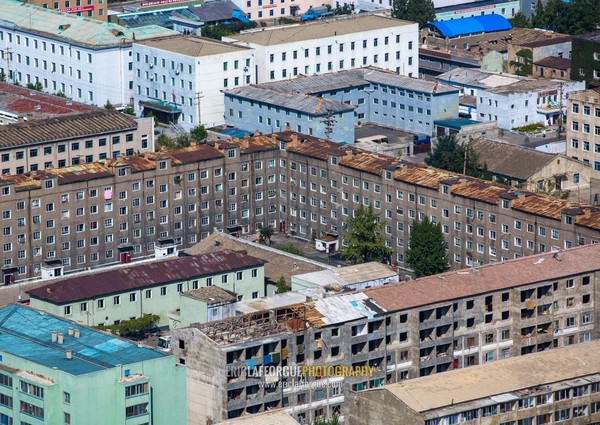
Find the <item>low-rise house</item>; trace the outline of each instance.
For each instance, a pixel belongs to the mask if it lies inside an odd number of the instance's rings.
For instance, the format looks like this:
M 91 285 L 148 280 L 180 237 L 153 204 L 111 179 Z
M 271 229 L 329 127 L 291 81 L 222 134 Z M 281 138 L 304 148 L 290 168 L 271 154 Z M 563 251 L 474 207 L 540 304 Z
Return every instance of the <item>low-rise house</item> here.
M 174 320 L 169 323 L 171 312 L 181 308 L 182 296 L 186 292 L 206 287 L 216 286 L 235 294 L 238 300 L 257 298 L 265 295 L 265 288 L 263 268 L 264 261 L 247 255 L 242 252 L 225 250 L 197 256 L 187 256 L 115 268 L 107 271 L 56 280 L 49 284 L 29 291 L 32 307 L 90 326 L 110 325 L 125 320 L 150 314 L 159 315 L 158 326 L 181 325 Z M 194 292 L 187 296 L 184 303 L 188 306 L 189 300 L 205 301 L 204 304 L 211 305 L 210 301 Z M 179 319 L 187 323 L 203 317 L 199 311 L 195 311 L 190 314 L 190 319 Z M 218 311 L 205 307 L 207 312 Z M 215 313 L 228 317 L 227 313 Z M 184 312 L 194 310 L 183 308 Z M 225 303 L 229 298 L 223 297 Z
M 303 274 L 299 274 L 292 277 L 292 290 L 295 291 L 308 288 L 322 288 L 326 292 L 336 292 L 344 290 L 358 290 L 398 282 L 399 278 L 397 271 L 385 264 L 376 262 L 370 262 L 335 269 Z
M 520 187 L 527 190 L 570 196 L 585 204 L 590 202 L 592 188 L 590 184 L 592 169 L 590 165 L 563 155 L 547 153 L 521 146 L 481 138 L 470 142 L 478 156 L 480 167 L 485 169 L 492 174 L 493 179 L 502 181 L 510 185 Z
M 571 71 L 571 59 L 553 56 L 549 56 L 540 60 L 533 62 L 533 75 L 546 78 L 569 80 Z

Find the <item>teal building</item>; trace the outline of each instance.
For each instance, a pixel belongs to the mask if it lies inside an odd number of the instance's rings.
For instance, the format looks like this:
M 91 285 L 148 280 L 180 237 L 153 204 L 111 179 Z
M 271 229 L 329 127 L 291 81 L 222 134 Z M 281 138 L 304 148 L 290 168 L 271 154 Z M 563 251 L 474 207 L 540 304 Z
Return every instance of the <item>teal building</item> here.
M 138 425 L 162 424 L 185 425 L 187 421 L 186 406 L 186 368 L 176 364 L 175 358 L 147 348 L 142 348 L 129 341 L 91 329 L 22 305 L 14 304 L 0 309 L 0 424 L 5 425 L 105 425 L 109 424 Z

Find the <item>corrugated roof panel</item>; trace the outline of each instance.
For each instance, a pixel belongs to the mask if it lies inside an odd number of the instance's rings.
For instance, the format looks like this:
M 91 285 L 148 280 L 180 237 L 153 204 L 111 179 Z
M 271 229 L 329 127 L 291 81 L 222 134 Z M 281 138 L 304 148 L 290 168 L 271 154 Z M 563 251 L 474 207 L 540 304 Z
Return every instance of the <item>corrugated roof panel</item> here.
M 440 33 L 444 37 L 455 37 L 463 35 L 509 30 L 513 27 L 508 20 L 502 16 L 497 14 L 486 15 L 436 22 L 430 22 L 425 25 L 434 26 Z

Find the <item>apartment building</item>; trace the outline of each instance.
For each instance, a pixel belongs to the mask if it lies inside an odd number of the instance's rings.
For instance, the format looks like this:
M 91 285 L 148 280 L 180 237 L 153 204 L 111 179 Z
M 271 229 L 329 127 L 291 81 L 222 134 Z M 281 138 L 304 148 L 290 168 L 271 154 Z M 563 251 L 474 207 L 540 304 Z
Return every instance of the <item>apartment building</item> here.
M 224 36 L 223 40 L 255 49 L 256 83 L 283 80 L 302 74 L 311 75 L 368 66 L 375 66 L 408 76 L 418 76 L 418 24 L 376 15 L 368 16 L 351 15 L 343 18 L 300 25 L 290 25 L 281 27 L 267 28 L 238 35 Z
M 63 94 L 76 101 L 103 106 L 108 100 L 114 105 L 127 105 L 133 101 L 133 68 L 132 41 L 176 34 L 174 31 L 154 25 L 135 28 L 126 28 L 114 24 L 60 12 L 14 0 L 5 0 L 0 9 L 0 72 L 4 73 L 10 82 L 18 82 L 23 85 L 40 83 L 44 91 Z
M 291 132 L 214 142 L 169 152 L 149 153 L 95 163 L 0 177 L 3 270 L 5 282 L 38 276 L 44 259 L 62 259 L 66 272 L 119 262 L 118 244 L 131 244 L 133 260 L 154 255 L 156 238 L 173 238 L 178 246 L 190 247 L 215 229 L 235 233 L 253 233 L 264 224 L 307 240 L 330 234 L 340 235 L 348 219 L 360 205 L 372 206 L 384 221 L 383 234 L 393 253 L 392 262 L 404 267 L 404 253 L 413 221 L 428 217 L 442 226 L 452 269 L 482 264 L 600 241 L 600 211 L 594 207 L 585 207 L 560 199 L 432 168 L 376 153 L 367 152 Z
M 202 255 L 173 258 L 71 277 L 55 279 L 47 285 L 29 291 L 31 306 L 57 316 L 90 326 L 110 325 L 149 314 L 160 315 L 158 326 L 173 327 L 196 322 L 187 317 L 193 313 L 189 300 L 181 299 L 187 292 L 195 302 L 196 310 L 207 310 L 205 299 L 199 294 L 189 292 L 205 287 L 215 287 L 224 289 L 237 296 L 237 300 L 254 299 L 266 296 L 264 277 L 263 261 L 236 251 L 224 250 Z M 207 309 L 213 318 L 224 317 L 221 304 Z M 127 256 L 126 247 L 121 247 L 122 255 Z M 184 302 L 187 308 L 181 309 Z
M 98 20 L 107 21 L 108 15 L 108 1 L 104 0 L 62 0 L 53 2 L 46 0 L 20 0 L 27 3 L 41 7 L 56 10 L 60 12 L 73 14 Z
M 287 93 L 279 92 L 260 86 L 250 86 L 241 88 L 228 90 L 225 94 L 225 121 L 227 125 L 253 133 L 257 131 L 263 133 L 271 133 L 275 130 L 279 131 L 287 129 L 305 133 L 312 136 L 340 143 L 354 143 L 355 111 L 355 105 L 298 93 Z
M 587 85 L 593 87 L 597 86 L 600 79 L 600 66 L 598 65 L 600 60 L 600 32 L 596 31 L 591 33 L 578 35 L 573 36 L 572 45 L 572 60 L 571 73 L 570 77 L 574 80 L 585 81 Z
M 124 156 L 130 156 L 142 152 L 154 151 L 154 121 L 150 118 L 134 118 L 116 111 L 99 109 L 94 111 L 73 115 L 68 115 L 46 119 L 40 119 L 0 126 L 0 166 L 2 174 L 18 174 L 55 167 L 59 168 Z
M 285 0 L 233 0 L 234 4 L 241 9 L 247 18 L 256 21 L 282 18 L 292 16 L 299 16 L 308 11 L 309 8 L 330 5 L 331 1 L 317 0 L 296 0 L 290 3 L 286 3 Z
M 187 35 L 178 35 L 135 42 L 133 46 L 134 68 L 134 104 L 136 110 L 144 116 L 151 112 L 162 123 L 175 123 L 188 131 L 200 124 L 210 127 L 223 124 L 225 111 L 222 91 L 254 83 L 256 71 L 254 53 L 252 49 L 210 39 Z
M 317 418 L 348 417 L 348 397 L 350 393 L 389 385 L 419 377 L 485 364 L 492 364 L 497 360 L 598 340 L 596 321 L 598 301 L 597 296 L 600 246 L 596 244 L 436 275 L 411 281 L 379 286 L 349 294 L 341 294 L 303 303 L 277 306 L 233 319 L 173 330 L 173 354 L 188 367 L 188 392 L 196 395 L 187 408 L 196 412 L 200 424 L 204 417 L 231 418 L 283 407 L 300 422 L 310 423 Z M 340 372 L 339 366 L 358 368 L 369 367 L 367 374 Z M 539 368 L 550 377 L 553 371 Z M 278 370 L 295 371 L 302 370 L 295 374 Z
M 295 131 L 338 142 L 354 143 L 354 123 L 369 122 L 419 133 L 433 135 L 434 121 L 453 118 L 458 115 L 458 89 L 449 85 L 408 77 L 374 67 L 370 67 L 309 76 L 301 76 L 285 81 L 272 82 L 242 89 L 225 91 L 225 101 L 230 112 L 225 118 L 228 123 L 250 131 L 258 130 L 266 133 L 284 129 L 288 126 Z M 299 112 L 299 105 L 310 105 L 312 109 Z M 265 105 L 271 112 L 264 118 L 261 110 Z M 349 126 L 345 112 L 353 112 Z M 254 95 L 240 96 L 239 92 L 244 93 L 251 90 Z M 256 103 L 259 109 L 253 108 Z
M 383 388 L 350 394 L 350 423 L 360 425 L 379 423 L 415 425 L 438 425 L 466 423 L 473 421 L 480 424 L 523 424 L 578 423 L 597 424 L 600 418 L 600 384 L 596 368 L 600 343 L 596 341 L 585 344 L 496 362 L 438 376 L 417 379 L 387 386 Z M 380 409 L 383 404 L 387 409 Z
M 573 93 L 571 93 L 567 102 L 566 128 L 567 142 L 567 148 L 566 155 L 590 164 L 593 166 L 594 174 L 600 173 L 600 92 L 593 90 L 583 90 Z
M 175 358 L 147 348 L 139 347 L 134 343 L 116 336 L 97 331 L 22 305 L 15 304 L 0 308 L 0 424 L 40 424 L 48 425 L 85 423 L 90 425 L 121 424 L 147 424 L 152 423 L 186 425 L 185 368 L 175 363 Z

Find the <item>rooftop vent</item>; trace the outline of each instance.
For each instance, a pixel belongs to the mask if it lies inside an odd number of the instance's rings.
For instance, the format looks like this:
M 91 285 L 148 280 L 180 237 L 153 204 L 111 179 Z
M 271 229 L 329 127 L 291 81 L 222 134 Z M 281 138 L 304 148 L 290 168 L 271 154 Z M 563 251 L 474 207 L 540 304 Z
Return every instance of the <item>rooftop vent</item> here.
M 52 342 L 56 342 L 57 340 L 57 331 L 52 331 L 51 334 L 51 338 Z
M 72 350 L 66 350 L 66 357 L 68 360 L 72 360 L 73 356 L 72 355 Z
M 64 336 L 63 333 L 58 333 L 58 335 L 57 340 L 58 344 L 63 344 L 64 340 Z

